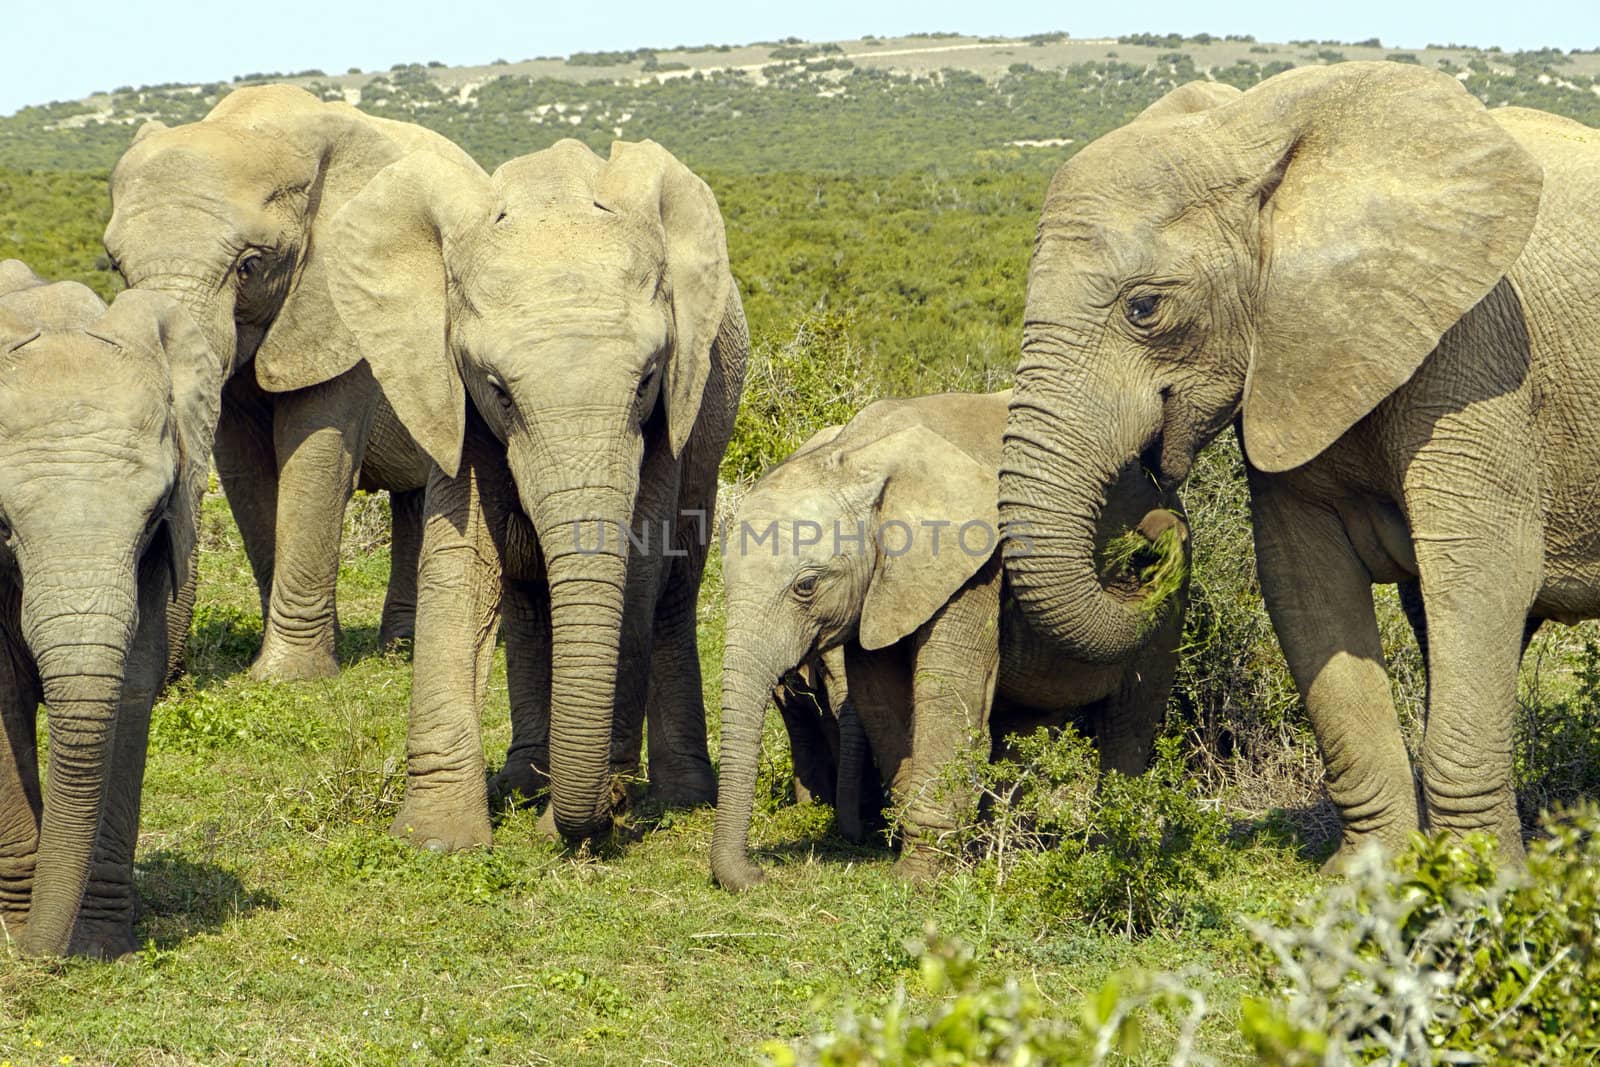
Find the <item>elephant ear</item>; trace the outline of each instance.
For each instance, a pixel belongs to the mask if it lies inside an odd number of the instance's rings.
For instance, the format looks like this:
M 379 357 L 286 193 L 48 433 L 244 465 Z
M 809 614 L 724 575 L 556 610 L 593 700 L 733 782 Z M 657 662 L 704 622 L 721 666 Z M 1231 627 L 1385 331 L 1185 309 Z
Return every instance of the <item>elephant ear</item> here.
M 898 642 L 929 620 L 994 554 L 998 524 L 998 475 L 928 427 L 912 425 L 845 454 L 842 460 L 882 479 L 874 527 L 877 534 L 877 561 L 862 609 L 858 639 L 863 650 L 876 650 Z M 969 524 L 967 535 L 964 544 L 960 531 Z
M 445 139 L 421 129 L 374 119 L 341 102 L 326 102 L 302 89 L 284 84 L 239 89 L 218 103 L 207 120 L 241 125 L 267 136 L 302 160 L 303 174 L 281 193 L 304 203 L 306 227 L 304 251 L 295 281 L 255 355 L 255 376 L 265 390 L 277 392 L 306 388 L 342 375 L 360 361 L 365 351 L 334 309 L 328 276 L 337 241 L 330 232 L 332 220 L 384 169 L 425 143 L 428 151 L 485 177 L 468 156 Z
M 595 201 L 606 209 L 632 214 L 660 231 L 666 255 L 666 282 L 670 297 L 675 347 L 666 367 L 664 381 L 671 452 L 680 455 L 696 423 L 710 373 L 710 351 L 729 312 L 733 280 L 730 273 L 723 220 L 714 195 L 708 185 L 654 141 L 613 142 L 608 162 L 596 181 Z
M 451 478 L 458 472 L 465 421 L 465 389 L 449 339 L 449 256 L 475 229 L 489 221 L 494 201 L 485 175 L 429 152 L 415 152 L 388 166 L 337 214 L 329 228 L 328 285 L 339 317 L 352 334 L 398 418 L 432 460 Z
M 164 365 L 170 377 L 173 407 L 180 452 L 180 469 L 163 524 L 167 536 L 174 598 L 187 582 L 200 531 L 200 507 L 208 482 L 211 452 L 220 408 L 222 369 L 202 330 L 181 304 L 164 294 L 148 290 L 133 289 L 119 293 L 103 317 L 86 332 L 130 352 L 140 353 Z
M 1136 117 L 1135 121 L 1201 112 L 1231 102 L 1242 95 L 1242 91 L 1226 83 L 1202 80 L 1196 80 L 1172 90 L 1147 107 Z
M 1375 62 L 1300 68 L 1267 80 L 1210 114 L 1257 150 L 1244 182 L 1259 195 L 1262 269 L 1252 352 L 1243 399 L 1244 444 L 1251 463 L 1265 471 L 1291 470 L 1318 455 L 1412 375 L 1450 327 L 1488 294 L 1517 259 L 1534 225 L 1542 188 L 1542 168 L 1453 77 L 1400 63 Z

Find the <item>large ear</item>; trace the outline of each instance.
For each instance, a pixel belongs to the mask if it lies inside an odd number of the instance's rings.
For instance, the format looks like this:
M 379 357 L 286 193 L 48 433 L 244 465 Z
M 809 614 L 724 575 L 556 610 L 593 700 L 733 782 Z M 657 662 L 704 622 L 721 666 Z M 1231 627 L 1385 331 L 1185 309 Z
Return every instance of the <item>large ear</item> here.
M 732 305 L 737 307 L 729 265 L 723 220 L 714 196 L 708 185 L 654 141 L 613 142 L 609 161 L 596 182 L 595 200 L 605 208 L 633 213 L 661 229 L 666 253 L 666 281 L 670 292 L 675 341 L 664 379 L 671 451 L 679 456 L 694 427 L 710 373 L 710 350 Z
M 1169 92 L 1147 107 L 1136 117 L 1134 121 L 1200 112 L 1232 101 L 1242 95 L 1242 91 L 1226 83 L 1202 80 L 1195 80 Z
M 388 166 L 420 147 L 474 172 L 480 180 L 485 176 L 465 153 L 445 139 L 421 128 L 372 118 L 341 102 L 328 103 L 296 86 L 268 85 L 236 90 L 217 105 L 207 120 L 242 126 L 269 137 L 302 160 L 308 169 L 304 186 L 282 190 L 304 204 L 306 229 L 304 250 L 298 273 L 254 359 L 255 375 L 264 389 L 277 392 L 306 388 L 344 374 L 362 358 L 362 348 L 333 308 L 327 275 L 336 243 L 328 230 L 336 215 Z
M 416 152 L 387 167 L 338 213 L 328 231 L 328 285 L 339 317 L 349 329 L 402 424 L 439 467 L 453 478 L 458 469 L 465 418 L 465 390 L 449 340 L 449 275 L 446 259 L 476 228 L 488 222 L 494 203 L 486 176 L 429 152 Z
M 220 403 L 222 383 L 221 361 L 210 347 L 202 330 L 180 303 L 155 291 L 132 289 L 118 294 L 107 313 L 87 332 L 127 350 L 142 352 L 163 361 L 169 373 L 181 458 L 178 481 L 169 500 L 165 523 L 175 597 L 187 582 L 200 531 L 200 507 L 208 482 L 209 466 Z
M 1301 68 L 1273 77 L 1205 116 L 1231 128 L 1238 143 L 1257 147 L 1246 178 L 1259 190 L 1263 270 L 1255 318 L 1255 339 L 1243 400 L 1244 444 L 1252 464 L 1265 471 L 1289 470 L 1315 457 L 1410 377 L 1453 324 L 1489 293 L 1519 255 L 1536 219 L 1543 179 L 1542 168 L 1453 77 L 1402 63 L 1372 62 Z
M 911 426 L 841 455 L 841 462 L 883 479 L 871 536 L 877 535 L 877 561 L 859 621 L 859 644 L 869 651 L 897 642 L 926 622 L 992 557 L 998 543 L 998 474 L 994 468 L 984 466 L 928 427 Z

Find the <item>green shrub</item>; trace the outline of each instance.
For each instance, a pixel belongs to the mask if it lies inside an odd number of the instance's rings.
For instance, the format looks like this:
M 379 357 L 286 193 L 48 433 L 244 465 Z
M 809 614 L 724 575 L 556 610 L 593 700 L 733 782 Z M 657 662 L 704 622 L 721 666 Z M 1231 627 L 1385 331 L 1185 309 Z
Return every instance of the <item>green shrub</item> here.
M 1271 955 L 1282 998 L 1252 1002 L 1245 1014 L 1246 1036 L 1281 1063 L 1331 1064 L 1358 1059 L 1396 1064 L 1592 1062 L 1600 1048 L 1600 809 L 1592 804 L 1544 819 L 1545 837 L 1531 845 L 1524 870 L 1496 870 L 1493 841 L 1483 836 L 1417 838 L 1392 867 L 1374 850 L 1357 857 L 1347 880 L 1305 907 L 1283 927 L 1255 923 L 1253 931 Z
M 976 867 L 996 889 L 1008 888 L 1013 904 L 1057 923 L 1085 923 L 1132 937 L 1181 926 L 1213 910 L 1208 884 L 1226 865 L 1229 822 L 1216 802 L 1204 798 L 1189 776 L 1178 737 L 1160 738 L 1152 767 L 1139 777 L 1098 771 L 1098 756 L 1092 744 L 1070 728 L 1058 731 L 1041 728 L 1030 735 L 1009 739 L 1007 758 L 985 761 L 980 747 L 948 769 L 940 787 L 966 803 L 955 831 L 934 844 L 958 862 Z
M 824 311 L 798 320 L 790 337 L 780 343 L 759 340 L 752 348 L 734 431 L 722 464 L 723 479 L 736 483 L 749 482 L 794 451 L 819 429 L 850 420 L 873 396 L 863 363 L 863 353 L 853 336 L 851 315 Z
M 1564 698 L 1548 699 L 1542 691 L 1540 662 L 1545 650 L 1540 649 L 1535 660 L 1534 689 L 1520 701 L 1514 725 L 1515 741 L 1514 781 L 1525 822 L 1533 823 L 1542 810 L 1576 801 L 1579 797 L 1600 795 L 1600 645 L 1590 631 L 1583 636 L 1581 651 L 1573 659 L 1573 690 Z
M 1207 1009 L 1202 996 L 1170 976 L 1117 975 L 1083 999 L 1076 1014 L 1063 1015 L 1036 991 L 1011 978 L 1001 986 L 978 980 L 971 947 L 929 930 L 922 941 L 907 942 L 906 949 L 919 960 L 919 984 L 926 995 L 941 998 L 929 1011 L 914 1011 L 902 979 L 889 1002 L 876 1012 L 852 1006 L 839 1015 L 834 1029 L 801 1042 L 795 1047 L 772 1041 L 763 1047 L 767 1064 L 777 1067 L 920 1067 L 924 1065 L 1096 1065 L 1139 1054 L 1145 1043 L 1145 1019 L 1154 1014 L 1176 1022 L 1179 1035 L 1172 1063 L 1189 1063 L 1196 1030 Z

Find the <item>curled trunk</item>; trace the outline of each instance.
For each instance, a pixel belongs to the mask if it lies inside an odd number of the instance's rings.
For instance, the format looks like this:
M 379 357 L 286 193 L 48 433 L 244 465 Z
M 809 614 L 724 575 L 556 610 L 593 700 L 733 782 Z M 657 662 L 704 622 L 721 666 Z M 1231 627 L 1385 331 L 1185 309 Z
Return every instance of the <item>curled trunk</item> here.
M 1065 656 L 1083 662 L 1120 663 L 1143 647 L 1152 630 L 1137 603 L 1109 592 L 1097 561 L 1097 539 L 1108 495 L 1129 463 L 1134 462 L 1158 435 L 1160 408 L 1110 384 L 1077 383 L 1070 389 L 1054 378 L 1060 372 L 1044 364 L 1031 365 L 1025 360 L 1019 371 L 1006 429 L 1000 479 L 999 515 L 1006 531 L 1005 556 L 1009 585 L 1030 625 Z

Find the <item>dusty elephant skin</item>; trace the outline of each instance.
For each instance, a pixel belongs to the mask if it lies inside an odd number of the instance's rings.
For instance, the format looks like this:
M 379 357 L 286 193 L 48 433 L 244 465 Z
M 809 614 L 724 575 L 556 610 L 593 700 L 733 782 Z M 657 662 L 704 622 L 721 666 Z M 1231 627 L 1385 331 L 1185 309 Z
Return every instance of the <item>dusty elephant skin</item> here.
M 514 739 L 494 792 L 531 797 L 549 784 L 553 826 L 569 839 L 589 839 L 610 827 L 614 776 L 636 774 L 647 713 L 651 787 L 669 804 L 709 803 L 715 788 L 707 750 L 695 615 L 718 465 L 732 430 L 748 348 L 743 312 L 729 268 L 721 214 L 707 185 L 654 142 L 616 142 L 606 160 L 574 140 L 501 165 L 492 178 L 429 153 L 415 153 L 386 168 L 335 220 L 329 282 L 338 310 L 401 421 L 434 462 L 425 498 L 406 799 L 393 830 L 427 847 L 453 849 L 488 843 L 490 834 L 478 724 L 498 614 L 505 625 Z
M 1142 644 L 1116 663 L 1070 662 L 1034 634 L 1008 602 L 998 537 L 997 476 L 1010 392 L 987 395 L 949 394 L 871 404 L 847 425 L 824 430 L 758 482 L 742 500 L 723 549 L 727 613 L 721 740 L 721 780 L 712 849 L 712 870 L 720 885 L 741 890 L 762 879 L 748 855 L 748 837 L 765 708 L 775 685 L 802 664 L 819 674 L 839 721 L 838 808 L 841 831 L 860 840 L 859 766 L 865 752 L 848 739 L 863 730 L 894 802 L 908 812 L 899 873 L 921 879 L 937 868 L 932 838 L 954 825 L 956 798 L 940 794 L 938 771 L 971 743 L 986 744 L 990 731 L 1082 719 L 1098 739 L 1103 765 L 1134 774 L 1146 765 L 1171 683 L 1184 599 L 1182 588 L 1159 605 L 1140 596 L 1138 578 L 1108 566 L 1100 589 L 1144 618 Z M 1108 543 L 1158 514 L 1183 531 L 1175 504 L 1130 463 L 1090 531 L 1102 558 Z
M 121 293 L 110 309 L 78 283 L 45 284 L 16 260 L 0 263 L 0 643 L 0 923 L 26 953 L 116 956 L 133 949 L 133 864 L 150 712 L 167 666 L 167 612 L 175 594 L 189 581 L 217 405 L 216 363 L 200 330 L 183 309 L 164 295 L 135 291 Z M 36 725 L 40 701 L 49 706 L 49 787 L 41 793 Z
M 1261 586 L 1287 660 L 1310 713 L 1345 830 L 1339 860 L 1368 838 L 1396 847 L 1417 827 L 1495 833 L 1507 858 L 1522 855 L 1512 780 L 1511 731 L 1520 638 L 1542 619 L 1575 620 L 1600 614 L 1600 568 L 1590 503 L 1600 460 L 1600 380 L 1592 368 L 1600 349 L 1600 221 L 1600 133 L 1565 119 L 1513 107 L 1487 111 L 1449 76 L 1391 63 L 1350 63 L 1288 72 L 1247 91 L 1172 99 L 1087 147 L 1059 170 L 1048 191 L 1030 274 L 1023 350 L 1006 438 L 1000 515 L 1054 531 L 1007 565 L 1024 611 L 1072 654 L 1111 659 L 1135 643 L 1135 619 L 1098 592 L 1085 532 L 1102 505 L 1112 473 L 1136 456 L 1168 486 L 1182 482 L 1196 453 L 1235 419 L 1247 459 Z M 1391 698 L 1369 586 L 1398 581 L 1423 630 L 1430 686 L 1418 792 Z
M 328 676 L 337 672 L 335 589 L 343 509 L 354 487 L 391 492 L 395 545 L 380 637 L 385 643 L 410 635 L 413 623 L 420 498 L 428 467 L 426 457 L 400 427 L 333 308 L 325 280 L 328 258 L 336 250 L 327 229 L 334 214 L 387 165 L 412 150 L 432 153 L 476 172 L 469 158 L 446 139 L 414 125 L 374 118 L 286 85 L 237 89 L 200 122 L 169 129 L 157 121 L 144 125 L 110 179 L 114 211 L 105 236 L 106 249 L 129 286 L 168 293 L 188 307 L 220 360 L 221 410 L 214 457 L 260 591 L 264 622 L 263 646 L 251 674 L 281 680 Z

